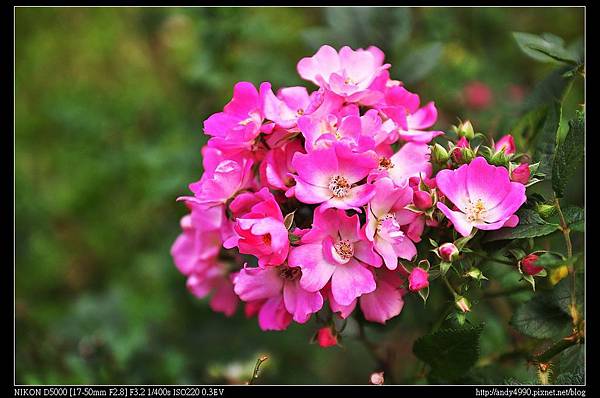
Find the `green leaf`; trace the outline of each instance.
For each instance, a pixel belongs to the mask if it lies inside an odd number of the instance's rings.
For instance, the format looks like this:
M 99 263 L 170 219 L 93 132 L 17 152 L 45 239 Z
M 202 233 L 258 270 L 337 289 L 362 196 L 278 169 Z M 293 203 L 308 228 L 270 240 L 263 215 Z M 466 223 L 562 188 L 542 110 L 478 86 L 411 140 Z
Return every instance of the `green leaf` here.
M 575 370 L 584 363 L 585 351 L 584 344 L 578 344 L 578 345 L 570 347 L 565 350 L 560 354 L 559 359 L 559 371 L 562 373 L 567 373 L 571 372 Z
M 538 171 L 544 174 L 549 175 L 551 172 L 554 155 L 556 148 L 557 138 L 561 117 L 562 110 L 560 102 L 554 101 L 549 107 L 548 112 L 541 130 L 537 137 L 535 145 L 534 161 L 539 161 L 540 165 Z
M 510 322 L 511 325 L 520 332 L 526 335 L 537 338 L 550 338 L 558 335 L 562 335 L 571 323 L 571 319 L 569 315 L 563 311 L 552 292 L 544 292 L 536 295 L 530 300 L 517 308 Z
M 548 106 L 542 105 L 526 112 L 511 129 L 511 133 L 517 142 L 516 141 L 518 147 L 524 146 L 523 142 L 530 142 L 535 138 L 536 134 L 540 131 L 546 117 L 548 110 Z
M 577 64 L 578 62 L 577 55 L 564 47 L 564 41 L 560 38 L 552 34 L 546 33 L 541 36 L 527 33 L 517 32 L 513 32 L 513 35 L 519 46 L 523 52 L 532 58 L 542 62 L 557 62 L 571 64 Z
M 438 61 L 442 53 L 443 45 L 439 42 L 433 42 L 413 50 L 405 56 L 398 66 L 395 72 L 398 76 L 401 76 L 402 80 L 407 83 L 416 83 L 428 75 L 438 63 Z
M 536 260 L 535 265 L 546 268 L 550 268 L 550 269 L 559 267 L 568 264 L 567 260 L 557 253 L 548 252 L 543 254 Z
M 585 381 L 584 380 L 584 368 L 580 365 L 572 372 L 563 373 L 557 376 L 555 380 L 554 384 L 563 385 L 583 385 Z M 583 360 L 582 363 L 583 365 Z
M 517 212 L 520 220 L 519 224 L 513 228 L 503 228 L 497 231 L 493 231 L 488 233 L 485 239 L 485 242 L 508 239 L 518 239 L 531 238 L 548 235 L 559 229 L 559 224 L 550 223 L 542 219 L 537 212 L 529 209 L 522 209 Z
M 558 146 L 554 159 L 552 171 L 552 185 L 557 197 L 563 197 L 568 180 L 572 176 L 580 162 L 583 160 L 584 152 L 585 121 L 583 112 L 578 112 L 577 116 L 573 119 L 569 121 L 569 129 L 565 138 Z
M 548 105 L 554 102 L 561 103 L 571 84 L 574 79 L 575 75 L 568 76 L 564 76 L 566 72 L 572 69 L 570 66 L 564 66 L 556 69 L 540 82 L 535 87 L 531 94 L 527 97 L 522 106 L 522 112 L 528 112 L 542 106 Z
M 436 378 L 451 380 L 456 379 L 464 375 L 475 363 L 479 356 L 479 338 L 483 328 L 483 324 L 457 329 L 444 329 L 431 334 L 426 335 L 418 339 L 413 346 L 413 351 L 416 356 L 431 366 L 432 370 L 431 375 Z
M 557 307 L 570 317 L 571 291 L 571 284 L 572 282 L 570 277 L 562 279 L 552 290 L 552 300 L 556 303 Z M 575 286 L 576 295 L 575 296 L 577 310 L 581 313 L 583 312 L 584 296 L 584 288 L 583 273 L 576 273 Z
M 580 232 L 584 232 L 585 224 L 585 210 L 581 208 L 575 206 L 571 206 L 562 211 L 566 222 L 569 227 L 572 231 Z

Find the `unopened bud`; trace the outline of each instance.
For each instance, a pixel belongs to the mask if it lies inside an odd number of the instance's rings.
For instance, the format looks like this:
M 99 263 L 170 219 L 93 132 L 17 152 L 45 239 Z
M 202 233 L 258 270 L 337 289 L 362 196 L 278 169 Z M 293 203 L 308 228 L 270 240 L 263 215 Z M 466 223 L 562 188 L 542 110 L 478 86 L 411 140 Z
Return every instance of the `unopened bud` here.
M 476 156 L 476 154 L 474 150 L 470 148 L 463 148 L 461 151 L 462 158 L 462 162 L 463 162 L 466 164 L 471 162 Z
M 469 148 L 469 142 L 463 135 L 455 145 L 451 153 L 452 159 L 457 163 L 461 163 L 463 160 L 462 149 L 465 148 Z
M 536 206 L 536 210 L 541 217 L 546 219 L 556 214 L 557 210 L 555 206 L 554 205 L 546 204 L 539 204 Z
M 501 151 L 500 151 L 493 154 L 490 160 L 490 164 L 498 166 L 503 166 L 508 167 L 510 159 L 509 155 L 508 155 Z
M 479 269 L 474 267 L 475 268 L 471 268 L 466 274 L 468 276 L 479 281 L 483 279 L 483 280 L 487 280 L 487 279 Z
M 451 262 L 457 259 L 459 255 L 459 249 L 452 243 L 444 243 L 437 248 L 437 253 L 441 259 L 447 262 Z
M 455 303 L 456 307 L 464 313 L 468 312 L 471 310 L 469 301 L 464 297 L 462 296 L 456 296 L 455 301 Z
M 420 290 L 429 286 L 428 276 L 429 276 L 427 271 L 419 267 L 415 267 L 411 272 L 408 278 L 409 284 L 409 290 L 415 292 Z
M 516 168 L 512 171 L 511 176 L 511 180 L 515 182 L 518 182 L 525 185 L 529 182 L 530 174 L 531 174 L 530 169 L 528 163 L 522 163 Z
M 416 207 L 420 210 L 427 210 L 431 208 L 433 204 L 433 200 L 430 193 L 425 191 L 414 191 L 413 194 L 413 201 Z
M 372 373 L 370 377 L 370 384 L 377 385 L 383 385 L 384 383 L 384 372 L 374 372 L 376 373 Z
M 457 126 L 454 126 L 454 130 L 459 137 L 466 137 L 466 139 L 470 140 L 474 138 L 475 133 L 472 125 L 470 121 L 466 121 L 461 123 Z
M 509 134 L 504 136 L 499 140 L 495 143 L 494 148 L 496 152 L 502 152 L 507 155 L 511 155 L 515 153 L 516 151 L 516 147 L 513 136 Z
M 444 147 L 437 143 L 433 146 L 431 153 L 432 151 L 432 157 L 435 162 L 442 163 L 447 162 L 449 158 L 449 155 L 447 151 Z
M 317 334 L 316 339 L 319 345 L 324 348 L 334 346 L 338 343 L 336 335 L 333 332 L 331 327 L 323 327 L 318 330 Z
M 530 275 L 534 276 L 541 272 L 545 268 L 540 266 L 536 266 L 535 264 L 539 258 L 539 256 L 533 253 L 524 257 L 519 263 L 520 268 L 522 273 L 526 275 Z

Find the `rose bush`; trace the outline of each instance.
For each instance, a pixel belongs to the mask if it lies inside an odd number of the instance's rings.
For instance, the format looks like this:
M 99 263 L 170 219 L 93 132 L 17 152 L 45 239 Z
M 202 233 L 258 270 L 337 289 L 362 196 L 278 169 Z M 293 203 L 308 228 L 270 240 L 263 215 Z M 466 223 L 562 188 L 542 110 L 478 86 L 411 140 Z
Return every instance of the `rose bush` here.
M 528 188 L 547 177 L 548 157 L 532 160 L 517 146 L 513 135 L 507 134 L 496 142 L 475 131 L 471 122 L 462 122 L 448 132 L 433 130 L 438 114 L 434 101 L 422 106 L 420 96 L 392 78 L 382 50 L 372 47 L 356 50 L 344 45 L 339 51 L 325 44 L 311 57 L 302 58 L 297 65 L 299 76 L 317 86 L 314 92 L 303 86 L 274 88 L 267 81 L 256 87 L 247 81 L 235 84 L 231 102 L 204 122 L 204 132 L 211 137 L 203 150 L 204 174 L 189 186 L 192 195 L 179 197 L 192 211 L 181 220 L 183 232 L 170 251 L 179 270 L 188 278 L 188 289 L 201 299 L 212 292 L 211 308 L 230 316 L 241 305 L 248 317 L 256 316 L 262 330 L 285 330 L 292 322 L 303 323 L 316 319 L 316 340 L 322 348 L 340 344 L 347 319 L 384 324 L 402 312 L 406 295 L 417 294 L 426 302 L 431 288 L 448 290 L 454 310 L 446 313 L 459 327 L 447 333 L 450 339 L 460 338 L 461 333 L 471 333 L 473 350 L 482 327 L 473 325 L 467 316 L 476 309 L 473 291 L 486 289 L 482 282 L 488 279 L 481 270 L 486 262 L 512 263 L 524 282 L 535 288 L 535 279 L 549 275 L 545 270 L 565 265 L 575 281 L 575 257 L 570 246 L 568 223 L 558 201 L 564 184 L 567 140 L 555 148 L 553 181 L 557 198 L 549 205 L 561 215 L 557 225 L 544 220 L 531 209 L 545 204 L 538 194 L 530 194 Z M 559 229 L 565 234 L 568 253 L 526 253 L 520 239 L 537 237 Z M 414 351 L 441 380 L 454 378 L 453 373 L 430 359 L 438 337 L 435 333 L 415 343 Z M 575 298 L 567 304 L 573 321 L 572 341 L 582 341 L 581 311 Z M 546 110 L 543 123 L 552 123 L 552 110 Z M 574 121 L 569 134 L 582 134 Z M 488 242 L 515 240 L 499 247 Z

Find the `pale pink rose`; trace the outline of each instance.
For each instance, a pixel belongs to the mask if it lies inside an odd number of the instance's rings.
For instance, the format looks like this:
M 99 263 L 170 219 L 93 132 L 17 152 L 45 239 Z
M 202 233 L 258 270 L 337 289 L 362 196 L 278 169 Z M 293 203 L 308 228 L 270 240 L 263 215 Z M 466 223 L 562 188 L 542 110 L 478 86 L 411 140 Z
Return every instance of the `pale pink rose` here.
M 299 323 L 306 323 L 311 315 L 321 309 L 323 302 L 323 298 L 319 292 L 310 292 L 305 290 L 300 286 L 299 281 L 302 273 L 300 268 L 293 268 L 283 265 L 278 267 L 254 268 L 244 267 L 234 279 L 235 291 L 242 301 L 251 302 L 259 300 L 266 300 L 259 311 L 259 324 L 263 330 L 280 330 L 287 327 L 286 320 L 294 320 Z M 281 316 L 280 311 L 280 303 L 283 303 L 283 307 L 290 316 Z
M 288 254 L 289 246 L 288 231 L 284 225 L 281 210 L 273 195 L 269 191 L 266 187 L 255 194 L 254 193 L 257 203 L 252 206 L 249 212 L 236 219 L 234 228 L 235 234 L 223 244 L 225 248 L 230 248 L 237 247 L 240 253 L 253 255 L 257 257 L 260 266 L 279 265 L 284 262 Z
M 347 216 L 343 210 L 330 209 L 322 211 L 315 209 L 312 229 L 303 235 L 300 246 L 292 247 L 288 259 L 288 264 L 292 267 L 300 267 L 302 274 L 300 285 L 305 289 L 311 292 L 316 292 L 322 289 L 331 279 L 331 289 L 336 301 L 343 305 L 347 305 L 361 295 L 372 292 L 376 287 L 373 275 L 368 266 L 380 266 L 381 260 L 373 250 L 372 243 L 367 240 L 360 228 L 360 223 L 357 214 L 351 217 Z
M 468 236 L 474 228 L 485 230 L 495 230 L 507 226 L 514 227 L 518 222 L 518 217 L 514 214 L 526 200 L 524 184 L 511 182 L 506 168 L 489 165 L 483 157 L 477 157 L 469 164 L 463 165 L 455 170 L 442 170 L 437 174 L 436 179 L 437 186 L 443 193 L 459 210 L 454 211 L 441 202 L 436 203 L 438 207 L 452 223 L 457 231 L 463 236 Z
M 392 180 L 386 177 L 375 182 L 376 194 L 370 202 L 367 214 L 367 222 L 365 228 L 365 236 L 374 243 L 375 251 L 381 255 L 387 268 L 396 269 L 399 257 L 411 261 L 416 255 L 416 247 L 406 231 L 401 230 L 403 226 L 409 226 L 418 215 L 404 208 L 412 202 L 413 190 L 407 185 L 403 187 L 395 186 Z
M 315 150 L 307 154 L 297 153 L 291 162 L 297 172 L 295 189 L 294 194 L 299 201 L 310 204 L 324 203 L 319 207 L 321 211 L 331 208 L 360 210 L 360 206 L 366 204 L 374 194 L 374 187 L 370 184 L 357 184 L 368 175 L 370 171 L 377 167 L 377 156 L 373 151 L 357 154 L 341 144 L 337 143 L 331 147 Z
M 296 67 L 301 77 L 329 90 L 343 97 L 349 102 L 356 102 L 369 95 L 369 87 L 380 72 L 390 67 L 390 64 L 383 64 L 383 53 L 375 47 L 371 47 L 367 50 L 359 49 L 355 51 L 349 47 L 345 46 L 340 49 L 339 53 L 332 47 L 324 44 L 314 56 L 301 59 Z
M 232 100 L 225 106 L 223 111 L 212 115 L 204 122 L 204 130 L 206 134 L 212 136 L 208 143 L 209 146 L 217 148 L 227 153 L 235 153 L 244 150 L 250 150 L 255 140 L 261 132 L 263 118 L 262 105 L 259 97 L 259 93 L 252 83 L 246 82 L 240 82 L 235 85 Z

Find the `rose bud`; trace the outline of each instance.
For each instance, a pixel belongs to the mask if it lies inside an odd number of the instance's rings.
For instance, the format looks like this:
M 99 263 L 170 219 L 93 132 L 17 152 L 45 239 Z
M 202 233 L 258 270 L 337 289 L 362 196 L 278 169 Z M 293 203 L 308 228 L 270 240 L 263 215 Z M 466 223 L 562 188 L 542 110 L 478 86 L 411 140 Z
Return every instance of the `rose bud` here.
M 455 303 L 457 308 L 459 309 L 464 313 L 468 312 L 471 310 L 469 301 L 464 297 L 462 296 L 456 296 L 455 299 Z
M 318 330 L 316 339 L 319 345 L 324 348 L 337 345 L 337 337 L 333 333 L 331 327 L 323 327 Z
M 469 148 L 469 143 L 466 137 L 462 136 L 456 144 L 451 153 L 452 158 L 455 162 L 460 163 L 463 159 L 463 148 Z
M 384 372 L 375 372 L 370 375 L 370 384 L 377 385 L 383 385 L 384 383 Z
M 503 150 L 506 155 L 511 155 L 515 153 L 516 152 L 516 148 L 514 140 L 514 138 L 510 134 L 502 137 L 499 141 L 495 143 L 494 149 L 498 152 L 500 152 Z
M 443 163 L 449 160 L 449 155 L 445 148 L 440 145 L 440 144 L 437 143 L 433 146 L 432 151 L 432 156 L 433 160 L 439 163 Z
M 432 199 L 431 194 L 425 191 L 414 191 L 413 194 L 413 201 L 416 207 L 421 210 L 427 210 L 431 208 L 433 204 L 433 200 Z
M 530 254 L 521 259 L 519 266 L 523 274 L 530 275 L 536 275 L 542 271 L 545 267 L 537 266 L 535 264 L 540 256 L 534 254 Z
M 459 137 L 464 137 L 469 140 L 474 138 L 475 134 L 473 127 L 470 121 L 466 121 L 461 123 L 457 126 L 453 127 L 453 129 Z
M 444 243 L 437 248 L 437 253 L 441 259 L 447 262 L 451 262 L 457 259 L 457 258 L 459 254 L 459 249 L 452 243 Z
M 512 171 L 511 176 L 511 180 L 525 185 L 526 184 L 528 183 L 530 176 L 530 171 L 528 163 L 522 163 L 516 168 Z
M 409 282 L 409 289 L 414 292 L 418 291 L 429 286 L 428 276 L 428 272 L 422 268 L 416 266 L 411 272 L 408 278 Z

